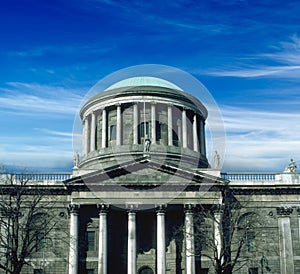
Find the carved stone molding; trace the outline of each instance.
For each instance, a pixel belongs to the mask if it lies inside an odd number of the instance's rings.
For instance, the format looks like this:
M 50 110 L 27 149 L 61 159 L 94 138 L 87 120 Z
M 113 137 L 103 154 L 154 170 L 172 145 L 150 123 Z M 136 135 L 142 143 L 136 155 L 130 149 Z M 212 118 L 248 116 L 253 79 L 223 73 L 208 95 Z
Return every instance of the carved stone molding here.
M 277 207 L 276 210 L 277 210 L 277 214 L 280 216 L 288 216 L 292 214 L 293 210 L 293 208 L 291 207 Z
M 127 211 L 130 212 L 135 212 L 138 208 L 138 204 L 126 204 Z
M 167 208 L 167 205 L 163 204 L 159 205 L 158 205 L 156 209 L 156 212 L 159 213 L 165 213 Z
M 68 208 L 70 213 L 73 214 L 71 213 L 75 214 L 78 214 L 80 208 L 80 204 L 72 203 L 71 203 Z
M 184 204 L 184 212 L 187 213 L 193 213 L 196 207 L 196 205 L 194 204 Z
M 109 205 L 107 204 L 97 204 L 97 208 L 100 215 L 102 213 L 107 213 L 108 209 L 109 209 Z

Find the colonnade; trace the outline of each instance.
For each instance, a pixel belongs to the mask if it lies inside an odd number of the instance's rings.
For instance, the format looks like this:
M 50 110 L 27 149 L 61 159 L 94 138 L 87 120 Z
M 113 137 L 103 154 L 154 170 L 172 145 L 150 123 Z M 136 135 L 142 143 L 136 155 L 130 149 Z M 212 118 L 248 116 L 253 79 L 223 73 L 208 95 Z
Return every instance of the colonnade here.
M 109 206 L 102 204 L 98 206 L 99 212 L 99 233 L 98 256 L 98 274 L 108 274 L 108 241 L 107 237 L 108 233 L 108 228 L 107 219 Z M 165 227 L 166 207 L 165 205 L 161 205 L 156 209 L 157 231 L 156 260 L 157 268 L 156 274 L 166 274 L 166 231 Z M 186 274 L 195 274 L 194 235 L 193 205 L 185 205 L 184 209 L 185 215 L 184 219 L 185 229 L 184 234 L 186 250 L 185 260 L 186 264 Z M 69 262 L 69 274 L 78 274 L 78 261 L 79 223 L 79 204 L 70 204 L 70 239 Z M 127 274 L 137 274 L 137 248 L 136 213 L 132 205 L 127 212 L 128 227 L 127 240 Z
M 204 155 L 206 155 L 205 139 L 205 123 L 202 117 L 197 113 L 184 107 L 178 107 L 169 104 L 167 106 L 168 146 L 174 146 L 173 133 L 173 124 L 174 108 L 181 110 L 181 119 L 182 123 L 180 131 L 178 134 L 181 139 L 181 146 L 184 148 L 188 148 L 188 140 L 189 136 L 192 136 L 192 142 L 190 145 L 194 151 L 199 152 Z M 97 150 L 96 137 L 97 122 L 101 119 L 102 129 L 101 148 L 106 148 L 108 145 L 108 115 L 109 109 L 115 108 L 116 112 L 116 145 L 122 145 L 122 104 L 115 104 L 117 105 L 107 107 L 94 111 L 83 117 L 82 126 L 83 124 L 82 145 L 82 155 L 85 156 L 90 152 Z M 158 121 L 156 106 L 159 103 L 152 102 L 150 105 L 150 121 L 146 121 L 151 125 L 151 134 L 150 136 L 152 144 L 155 144 L 157 131 L 156 125 L 156 121 Z M 133 145 L 138 144 L 139 136 L 138 130 L 139 118 L 139 103 L 133 103 L 133 119 L 132 123 L 133 141 Z M 187 112 L 193 112 L 188 114 L 193 116 L 190 120 L 188 117 Z M 191 132 L 188 132 L 189 128 L 188 123 L 191 123 Z

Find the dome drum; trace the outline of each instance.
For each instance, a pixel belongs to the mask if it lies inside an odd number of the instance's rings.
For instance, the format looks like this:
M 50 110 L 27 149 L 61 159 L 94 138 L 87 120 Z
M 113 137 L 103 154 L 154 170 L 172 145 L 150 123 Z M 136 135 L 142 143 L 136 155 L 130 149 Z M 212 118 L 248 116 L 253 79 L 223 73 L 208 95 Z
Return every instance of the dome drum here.
M 197 99 L 191 100 L 191 96 L 184 96 L 183 92 L 162 87 L 144 87 L 137 92 L 137 87 L 124 89 L 119 88 L 106 91 L 92 98 L 82 107 L 81 114 L 83 124 L 82 155 L 79 167 L 83 169 L 100 169 L 108 167 L 114 162 L 120 163 L 143 157 L 145 152 L 160 161 L 166 161 L 175 164 L 179 162 L 188 167 L 208 167 L 205 144 L 205 119 L 207 115 L 206 109 Z M 150 143 L 148 149 L 146 143 Z

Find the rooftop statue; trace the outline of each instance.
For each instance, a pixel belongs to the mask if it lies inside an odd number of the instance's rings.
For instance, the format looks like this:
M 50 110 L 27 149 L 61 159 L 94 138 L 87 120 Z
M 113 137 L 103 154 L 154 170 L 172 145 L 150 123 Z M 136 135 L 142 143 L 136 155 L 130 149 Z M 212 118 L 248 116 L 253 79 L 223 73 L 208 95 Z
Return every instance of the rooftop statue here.
M 295 173 L 297 168 L 295 161 L 292 159 L 291 158 L 289 165 L 285 168 L 284 172 L 289 173 L 287 172 L 291 173 Z
M 214 169 L 218 169 L 220 165 L 220 157 L 217 151 L 215 151 L 214 157 L 213 161 L 214 159 Z
M 79 154 L 80 153 L 76 152 L 74 154 L 74 167 L 78 167 L 79 163 Z

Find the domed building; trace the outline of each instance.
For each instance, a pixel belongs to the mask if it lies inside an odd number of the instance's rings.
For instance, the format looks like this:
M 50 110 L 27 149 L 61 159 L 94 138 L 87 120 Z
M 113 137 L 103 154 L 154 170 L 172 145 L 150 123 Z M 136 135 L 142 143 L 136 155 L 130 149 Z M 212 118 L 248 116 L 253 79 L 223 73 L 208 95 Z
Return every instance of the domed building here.
M 30 237 L 29 255 L 24 257 L 22 273 L 91 274 L 197 274 L 230 273 L 251 274 L 265 273 L 288 274 L 300 273 L 300 250 L 299 246 L 300 224 L 300 176 L 296 169 L 296 163 L 292 160 L 283 172 L 274 173 L 262 172 L 220 172 L 220 156 L 215 152 L 213 167 L 209 164 L 206 152 L 205 123 L 209 113 L 203 104 L 196 98 L 172 83 L 163 79 L 145 76 L 128 78 L 115 83 L 104 90 L 97 90 L 97 94 L 86 101 L 80 112 L 82 127 L 82 152 L 75 154 L 72 173 L 36 173 L 14 174 L 7 185 L 1 174 L 0 225 L 0 274 L 5 267 L 5 258 L 10 265 L 11 247 L 7 244 L 25 236 L 26 243 Z M 31 217 L 29 224 L 30 232 L 8 241 L 11 223 L 25 225 L 27 214 Z M 25 201 L 21 200 L 23 211 L 16 212 L 14 203 L 5 213 L 9 201 L 16 197 L 16 190 L 23 182 Z M 29 203 L 35 202 L 37 193 L 42 195 L 34 214 L 30 215 Z M 53 216 L 50 222 L 40 222 L 48 216 Z M 45 235 L 46 224 L 52 226 Z M 42 228 L 35 229 L 34 221 Z
M 179 241 L 174 228 L 184 226 L 188 236 L 193 230 L 193 209 L 200 203 L 208 207 L 215 206 L 221 202 L 220 190 L 227 182 L 222 179 L 218 170 L 208 170 L 209 164 L 206 156 L 205 123 L 208 114 L 206 109 L 199 100 L 168 81 L 153 77 L 133 77 L 118 82 L 88 100 L 82 108 L 80 114 L 82 121 L 82 158 L 73 171 L 73 178 L 66 183 L 71 192 L 71 198 L 74 209 L 74 225 L 71 230 L 72 237 L 79 238 L 94 227 L 99 229 L 99 241 L 98 250 L 88 251 L 83 264 L 78 258 L 80 251 L 71 246 L 70 250 L 72 261 L 69 273 L 80 273 L 87 268 L 98 268 L 98 273 L 126 273 L 131 274 L 162 273 L 181 273 L 183 268 L 187 274 L 196 273 L 196 257 L 193 250 L 185 251 L 184 245 L 192 249 L 195 244 L 193 237 L 187 236 Z M 95 257 L 98 251 L 98 259 L 93 263 L 89 256 Z M 80 218 L 78 229 L 74 228 Z

